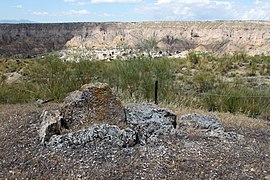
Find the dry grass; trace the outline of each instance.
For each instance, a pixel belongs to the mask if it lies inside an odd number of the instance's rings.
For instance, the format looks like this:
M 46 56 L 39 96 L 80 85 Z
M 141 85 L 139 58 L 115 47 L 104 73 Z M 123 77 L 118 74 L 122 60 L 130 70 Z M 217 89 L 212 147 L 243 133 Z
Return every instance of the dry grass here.
M 196 109 L 188 107 L 178 107 L 174 105 L 160 105 L 163 107 L 171 109 L 176 113 L 178 117 L 182 116 L 182 115 L 194 113 L 199 114 L 209 115 L 213 116 L 217 116 L 223 126 L 231 127 L 244 128 L 250 128 L 265 129 L 269 129 L 270 127 L 270 121 L 262 120 L 264 119 L 254 118 L 250 118 L 243 114 L 236 114 L 217 112 L 211 112 L 201 109 Z

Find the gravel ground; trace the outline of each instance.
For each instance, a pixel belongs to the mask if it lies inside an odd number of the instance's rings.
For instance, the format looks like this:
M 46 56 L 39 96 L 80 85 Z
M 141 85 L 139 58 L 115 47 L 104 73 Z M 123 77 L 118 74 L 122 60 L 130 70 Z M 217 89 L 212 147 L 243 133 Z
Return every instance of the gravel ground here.
M 40 123 L 39 117 L 43 109 L 51 109 L 51 106 L 38 108 L 32 105 L 0 105 L 0 179 L 79 179 L 246 179 L 270 179 L 270 128 L 269 124 L 264 127 L 256 128 L 225 126 L 226 130 L 236 132 L 245 136 L 245 142 L 237 142 L 221 140 L 217 138 L 201 136 L 195 133 L 179 133 L 175 135 L 159 137 L 159 141 L 148 144 L 143 146 L 137 145 L 135 147 L 125 148 L 102 142 L 93 142 L 79 149 L 54 149 L 42 146 L 38 140 L 37 130 L 38 130 Z

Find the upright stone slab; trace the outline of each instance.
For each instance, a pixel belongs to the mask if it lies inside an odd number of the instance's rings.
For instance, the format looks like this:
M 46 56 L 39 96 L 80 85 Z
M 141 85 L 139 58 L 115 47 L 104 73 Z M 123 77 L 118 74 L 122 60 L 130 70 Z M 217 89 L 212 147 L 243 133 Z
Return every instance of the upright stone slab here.
M 112 92 L 108 85 L 103 83 L 96 83 L 94 84 L 87 84 L 81 87 L 81 90 L 70 93 L 70 95 L 65 98 L 65 103 L 61 110 L 61 114 L 67 125 L 70 130 L 77 130 L 88 126 L 94 123 L 103 122 L 107 122 L 109 123 L 113 121 L 115 122 L 120 121 L 125 121 L 125 115 L 124 108 L 121 102 Z
M 60 135 L 62 130 L 62 117 L 59 110 L 44 110 L 41 115 L 40 117 L 42 121 L 40 127 L 39 134 L 39 138 L 42 144 L 46 143 L 45 142 L 50 140 L 51 136 L 56 135 Z

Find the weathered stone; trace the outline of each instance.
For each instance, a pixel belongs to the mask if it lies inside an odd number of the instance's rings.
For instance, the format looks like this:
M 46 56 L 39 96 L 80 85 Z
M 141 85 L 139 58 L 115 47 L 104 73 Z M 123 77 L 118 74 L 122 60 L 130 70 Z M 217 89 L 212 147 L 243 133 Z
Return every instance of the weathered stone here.
M 196 129 L 207 129 L 211 130 L 218 129 L 223 129 L 221 125 L 218 121 L 217 117 L 213 116 L 200 115 L 196 114 L 188 114 L 180 117 L 178 124 L 178 128 L 181 127 L 192 127 Z
M 122 130 L 117 126 L 113 125 L 103 124 L 99 125 L 95 124 L 89 128 L 80 130 L 75 132 L 73 132 L 63 135 L 58 135 L 52 136 L 51 140 L 50 141 L 47 145 L 52 147 L 63 148 L 75 148 L 84 146 L 88 143 L 93 142 L 98 142 L 103 141 L 101 142 L 106 142 L 123 147 L 130 147 L 136 145 L 138 140 L 137 141 L 137 136 L 136 132 L 129 128 L 124 129 Z
M 116 121 L 114 122 L 124 121 L 125 119 L 124 107 L 123 107 L 121 102 L 112 92 L 108 85 L 100 83 L 94 84 L 87 84 L 83 86 L 80 91 L 75 91 L 70 94 L 65 100 L 65 105 L 61 109 L 61 113 L 66 122 L 69 129 L 73 130 L 77 130 L 90 125 L 96 122 L 107 122 Z
M 125 106 L 126 118 L 127 123 L 130 128 L 134 130 L 138 133 L 138 138 L 140 142 L 141 145 L 145 144 L 149 141 L 151 141 L 161 134 L 166 134 L 173 133 L 176 125 L 176 115 L 171 111 L 166 109 L 160 108 L 156 105 L 150 104 L 129 104 Z
M 221 139 L 236 140 L 243 142 L 244 142 L 244 137 L 234 132 L 225 132 L 225 130 L 219 122 L 217 117 L 213 116 L 209 116 L 196 114 L 188 114 L 180 117 L 178 121 L 177 128 L 178 130 L 183 131 L 193 131 L 202 136 L 207 136 L 221 138 Z
M 51 136 L 61 134 L 62 128 L 62 117 L 59 110 L 44 110 L 41 115 L 40 118 L 42 120 L 39 132 L 39 137 L 42 144 L 43 144 L 51 138 Z
M 174 129 L 176 125 L 176 115 L 172 112 L 166 109 L 160 108 L 156 105 L 148 104 L 129 104 L 125 106 L 126 118 L 126 123 L 129 128 L 121 129 L 117 125 L 99 124 L 95 124 L 89 127 L 85 126 L 77 130 L 70 131 L 69 133 L 60 135 L 60 131 L 54 133 L 54 137 L 50 133 L 50 138 L 47 145 L 53 147 L 65 147 L 63 148 L 75 147 L 73 148 L 79 147 L 91 142 L 108 142 L 119 146 L 126 147 L 135 146 L 133 145 L 139 144 L 143 145 L 149 142 L 156 141 L 159 135 L 165 135 L 170 134 L 175 132 Z M 84 94 L 79 91 L 75 91 L 66 99 L 66 103 L 70 102 L 74 102 L 74 99 L 81 100 L 82 95 Z M 64 117 L 63 120 L 59 120 L 58 122 L 68 122 Z M 84 107 L 82 102 L 80 107 Z M 64 126 L 61 123 L 60 126 Z M 68 127 L 72 127 L 69 124 Z

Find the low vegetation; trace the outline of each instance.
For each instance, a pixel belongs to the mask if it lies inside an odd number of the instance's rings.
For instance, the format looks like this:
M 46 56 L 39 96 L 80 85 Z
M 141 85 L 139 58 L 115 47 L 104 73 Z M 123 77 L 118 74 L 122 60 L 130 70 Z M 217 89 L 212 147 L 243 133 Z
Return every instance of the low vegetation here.
M 227 55 L 218 58 L 206 53 L 201 54 L 194 52 L 190 52 L 186 59 L 175 59 L 162 57 L 158 58 L 139 57 L 124 61 L 116 60 L 111 62 L 103 61 L 91 61 L 83 60 L 79 62 L 63 62 L 56 53 L 51 54 L 42 58 L 25 59 L 19 60 L 2 58 L 0 62 L 0 103 L 20 103 L 33 102 L 37 99 L 53 99 L 56 101 L 62 101 L 65 96 L 70 92 L 77 89 L 83 84 L 93 82 L 105 82 L 109 84 L 122 100 L 136 102 L 153 102 L 155 82 L 158 81 L 158 102 L 164 104 L 172 104 L 175 106 L 184 106 L 205 109 L 211 111 L 218 111 L 236 113 L 243 113 L 253 117 L 269 115 L 270 105 L 269 77 L 270 75 L 270 57 L 264 56 L 249 57 L 244 54 L 239 53 L 232 55 Z M 17 72 L 22 75 L 19 81 L 12 83 L 7 83 L 7 73 L 12 73 Z

